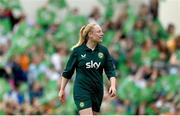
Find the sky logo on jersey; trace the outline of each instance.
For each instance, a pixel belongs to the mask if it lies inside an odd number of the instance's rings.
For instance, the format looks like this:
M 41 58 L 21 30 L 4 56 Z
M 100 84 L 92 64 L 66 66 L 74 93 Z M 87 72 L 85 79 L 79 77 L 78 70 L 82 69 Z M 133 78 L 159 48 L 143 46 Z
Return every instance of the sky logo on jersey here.
M 94 68 L 98 69 L 100 66 L 101 62 L 97 63 L 98 62 L 93 62 L 93 60 L 91 60 L 91 61 L 86 63 L 86 68 Z

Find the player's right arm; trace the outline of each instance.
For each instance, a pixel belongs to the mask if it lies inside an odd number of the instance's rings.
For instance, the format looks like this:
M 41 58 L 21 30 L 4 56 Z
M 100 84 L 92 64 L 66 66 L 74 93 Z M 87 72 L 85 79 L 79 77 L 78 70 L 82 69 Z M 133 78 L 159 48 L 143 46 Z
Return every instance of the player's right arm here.
M 71 78 L 74 72 L 76 66 L 77 60 L 77 54 L 76 50 L 73 50 L 69 58 L 65 69 L 62 74 L 60 87 L 59 96 L 60 101 L 63 103 L 65 102 L 65 88 L 68 82 Z

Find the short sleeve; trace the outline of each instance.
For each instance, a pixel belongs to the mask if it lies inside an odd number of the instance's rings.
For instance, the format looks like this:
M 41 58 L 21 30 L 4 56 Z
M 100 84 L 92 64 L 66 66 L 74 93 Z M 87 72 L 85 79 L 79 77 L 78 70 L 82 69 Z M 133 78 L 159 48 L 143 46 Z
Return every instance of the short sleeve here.
M 112 57 L 109 53 L 108 49 L 106 49 L 105 61 L 104 68 L 106 74 L 109 80 L 111 77 L 116 77 L 115 66 L 115 64 Z
M 77 52 L 74 50 L 76 49 L 74 49 L 71 54 L 68 60 L 66 67 L 63 72 L 62 75 L 64 77 L 68 79 L 72 79 L 71 78 L 74 72 L 76 66 L 77 60 Z

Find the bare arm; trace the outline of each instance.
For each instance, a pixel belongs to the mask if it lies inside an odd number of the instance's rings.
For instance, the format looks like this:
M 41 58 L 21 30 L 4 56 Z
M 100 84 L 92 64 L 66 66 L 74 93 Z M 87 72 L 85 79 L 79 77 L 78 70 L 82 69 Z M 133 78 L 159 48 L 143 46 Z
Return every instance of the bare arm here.
M 62 103 L 66 102 L 65 101 L 65 88 L 69 80 L 69 79 L 66 78 L 62 76 L 61 79 L 60 89 L 59 94 L 59 98 Z
M 66 78 L 62 76 L 61 79 L 60 90 L 65 90 L 65 88 L 69 80 L 69 79 Z
M 111 77 L 110 80 L 111 86 L 115 88 L 116 88 L 116 78 L 115 77 Z
M 76 67 L 77 61 L 77 52 L 74 48 L 70 56 L 66 65 L 66 67 L 63 72 L 62 74 L 60 86 L 59 97 L 60 100 L 63 104 L 65 101 L 65 88 L 69 80 L 69 78 L 70 80 L 72 76 Z

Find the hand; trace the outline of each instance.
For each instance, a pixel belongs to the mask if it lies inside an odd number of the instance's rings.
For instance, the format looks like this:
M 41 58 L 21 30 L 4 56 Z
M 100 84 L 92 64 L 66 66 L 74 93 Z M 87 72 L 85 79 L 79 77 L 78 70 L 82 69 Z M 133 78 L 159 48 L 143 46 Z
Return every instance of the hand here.
M 64 90 L 60 90 L 59 93 L 59 99 L 62 104 L 66 103 L 65 102 L 65 94 Z
M 116 95 L 116 88 L 111 86 L 109 89 L 109 93 L 111 97 L 117 96 Z

